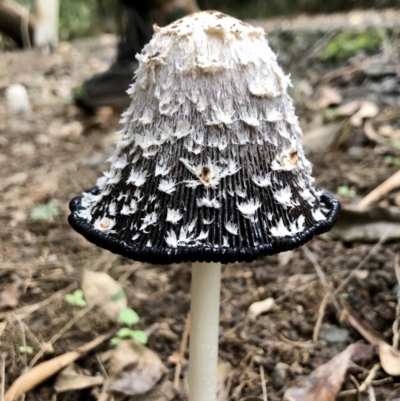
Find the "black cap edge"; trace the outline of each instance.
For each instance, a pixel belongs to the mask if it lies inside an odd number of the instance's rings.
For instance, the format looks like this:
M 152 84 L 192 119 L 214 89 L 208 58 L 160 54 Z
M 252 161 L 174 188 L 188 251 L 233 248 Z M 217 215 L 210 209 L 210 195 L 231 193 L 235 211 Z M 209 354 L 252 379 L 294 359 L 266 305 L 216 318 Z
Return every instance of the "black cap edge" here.
M 326 232 L 330 230 L 336 222 L 340 209 L 340 202 L 324 191 L 320 198 L 321 201 L 330 211 L 325 220 L 318 221 L 302 232 L 290 237 L 279 237 L 266 244 L 259 245 L 253 248 L 232 248 L 222 247 L 218 248 L 206 247 L 180 247 L 174 248 L 168 247 L 155 249 L 150 247 L 141 248 L 132 246 L 123 241 L 94 229 L 92 225 L 86 220 L 79 217 L 78 213 L 80 209 L 81 200 L 81 196 L 72 199 L 69 205 L 71 212 L 68 218 L 69 224 L 79 233 L 84 236 L 87 240 L 100 247 L 107 250 L 133 260 L 153 264 L 159 264 L 163 265 L 175 263 L 190 262 L 218 262 L 224 264 L 238 262 L 251 262 L 261 257 L 275 254 L 291 250 L 303 245 L 309 241 L 315 236 Z

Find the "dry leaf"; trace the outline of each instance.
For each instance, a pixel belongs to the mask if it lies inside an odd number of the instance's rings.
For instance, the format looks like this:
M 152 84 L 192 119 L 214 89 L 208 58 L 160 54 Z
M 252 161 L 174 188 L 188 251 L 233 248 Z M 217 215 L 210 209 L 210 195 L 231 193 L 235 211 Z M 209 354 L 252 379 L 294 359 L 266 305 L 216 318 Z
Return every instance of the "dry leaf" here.
M 292 250 L 290 251 L 282 252 L 278 254 L 278 259 L 279 265 L 280 267 L 284 267 L 287 266 L 294 256 L 294 251 Z
M 340 132 L 344 126 L 345 122 L 341 121 L 327 124 L 304 132 L 304 135 L 302 140 L 302 144 L 306 153 L 314 153 L 325 152 L 332 148 L 336 142 Z
M 75 350 L 46 361 L 38 365 L 24 373 L 17 379 L 13 383 L 4 396 L 4 401 L 13 401 L 17 399 L 22 395 L 33 389 L 40 384 L 54 375 L 62 369 L 69 365 L 110 338 L 115 333 L 110 333 L 98 337 L 90 342 Z
M 284 393 L 284 401 L 334 401 L 338 392 L 341 388 L 346 372 L 353 357 L 360 352 L 364 351 L 364 344 L 358 343 L 349 346 L 342 352 L 337 355 L 325 364 L 320 366 L 307 377 L 303 387 L 290 388 Z
M 364 126 L 364 132 L 368 139 L 373 142 L 386 146 L 390 146 L 390 142 L 386 139 L 379 135 L 373 126 L 371 121 L 366 121 L 365 125 Z
M 94 377 L 81 374 L 77 372 L 77 368 L 75 364 L 71 364 L 62 370 L 57 376 L 54 386 L 56 392 L 59 393 L 68 391 L 77 390 L 88 388 L 104 384 L 104 377 L 100 376 L 96 376 Z
M 267 299 L 257 302 L 252 303 L 249 308 L 248 311 L 248 315 L 247 315 L 250 319 L 254 319 L 259 315 L 266 312 L 270 311 L 275 305 L 275 300 L 272 298 L 267 298 Z
M 342 117 L 349 117 L 353 115 L 359 110 L 361 103 L 357 100 L 353 100 L 338 107 L 336 111 L 335 116 Z
M 343 99 L 342 95 L 340 93 L 337 89 L 328 86 L 324 86 L 320 88 L 320 95 L 316 103 L 319 109 L 323 109 L 333 105 L 337 105 L 341 103 Z
M 135 396 L 128 399 L 130 401 L 169 401 L 176 400 L 176 393 L 174 389 L 173 383 L 165 377 L 161 382 L 156 385 L 151 391 L 144 394 Z M 114 398 L 117 399 L 119 398 Z
M 220 359 L 218 363 L 217 374 L 217 401 L 229 401 L 229 395 L 227 389 L 226 383 L 228 379 L 231 368 L 231 365 L 227 362 L 225 362 L 221 360 Z
M 110 360 L 110 376 L 107 382 L 107 389 L 116 392 L 131 396 L 143 394 L 148 392 L 153 389 L 160 380 L 166 371 L 166 369 L 158 355 L 146 347 L 132 340 L 125 340 L 116 346 Z
M 364 119 L 373 118 L 377 116 L 379 112 L 379 109 L 377 105 L 371 102 L 367 101 L 363 101 L 359 109 L 350 119 L 350 124 L 354 126 L 355 127 L 359 127 L 361 126 Z
M 18 305 L 20 294 L 20 283 L 15 282 L 17 283 L 8 284 L 5 288 L 0 294 L 0 310 L 2 310 L 8 308 L 14 308 Z
M 121 285 L 106 273 L 84 270 L 82 280 L 81 287 L 88 306 L 93 306 L 95 305 L 101 308 L 104 313 L 109 317 L 116 320 L 121 310 L 127 307 L 127 300 Z
M 355 329 L 370 343 L 377 346 L 381 365 L 387 374 L 394 376 L 400 376 L 400 351 L 391 346 L 385 342 L 378 332 L 377 332 L 359 318 L 357 314 L 350 306 L 346 305 L 345 308 L 346 314 L 346 318 L 350 325 Z
M 379 356 L 382 367 L 387 374 L 394 376 L 400 376 L 400 351 L 394 348 L 385 342 L 381 341 L 378 346 Z

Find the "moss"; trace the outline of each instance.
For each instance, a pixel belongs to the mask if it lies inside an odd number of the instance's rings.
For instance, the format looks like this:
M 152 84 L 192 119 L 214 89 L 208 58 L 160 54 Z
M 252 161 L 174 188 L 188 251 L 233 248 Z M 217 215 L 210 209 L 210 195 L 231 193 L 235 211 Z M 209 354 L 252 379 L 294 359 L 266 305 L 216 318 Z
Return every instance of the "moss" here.
M 334 38 L 329 41 L 325 47 L 319 54 L 319 58 L 323 60 L 333 60 L 331 59 L 342 60 L 352 56 L 360 52 L 365 52 L 369 53 L 378 50 L 382 43 L 382 36 L 377 30 L 369 30 L 367 31 L 359 32 L 351 31 L 338 33 Z

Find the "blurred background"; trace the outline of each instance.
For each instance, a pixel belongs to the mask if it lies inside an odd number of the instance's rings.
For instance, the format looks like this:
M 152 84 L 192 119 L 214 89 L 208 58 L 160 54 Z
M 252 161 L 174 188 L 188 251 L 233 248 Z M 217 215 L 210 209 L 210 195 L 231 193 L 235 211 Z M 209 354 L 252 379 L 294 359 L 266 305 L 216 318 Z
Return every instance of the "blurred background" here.
M 242 19 L 258 19 L 271 18 L 284 15 L 291 16 L 301 13 L 328 13 L 358 9 L 365 9 L 372 8 L 379 9 L 400 6 L 400 0 L 334 0 L 330 1 L 310 0 L 251 0 L 244 2 L 240 0 L 198 0 L 198 4 L 201 9 L 214 9 L 222 11 Z M 60 0 L 60 29 L 59 33 L 61 41 L 88 36 L 92 36 L 104 32 L 115 32 L 115 16 L 121 12 L 118 1 L 112 0 Z M 35 0 L 17 0 L 17 2 L 27 8 L 33 14 Z M 0 47 L 8 47 L 13 45 L 0 33 Z

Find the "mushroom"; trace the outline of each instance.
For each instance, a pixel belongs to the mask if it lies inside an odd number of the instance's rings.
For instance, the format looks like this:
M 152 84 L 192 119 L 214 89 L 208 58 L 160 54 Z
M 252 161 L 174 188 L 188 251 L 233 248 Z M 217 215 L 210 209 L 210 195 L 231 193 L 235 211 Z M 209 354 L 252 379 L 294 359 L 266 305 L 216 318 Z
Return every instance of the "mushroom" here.
M 189 390 L 189 401 L 210 401 L 216 398 L 219 304 L 221 263 L 250 262 L 260 257 L 293 249 L 304 244 L 314 236 L 330 230 L 338 216 L 339 203 L 327 193 L 313 186 L 310 162 L 306 159 L 300 142 L 301 132 L 291 99 L 286 91 L 290 81 L 277 64 L 276 57 L 268 45 L 263 30 L 218 12 L 206 11 L 188 16 L 164 28 L 156 27 L 154 37 L 138 57 L 139 63 L 135 81 L 128 92 L 132 98 L 131 106 L 123 115 L 123 137 L 116 145 L 110 168 L 98 181 L 96 188 L 71 201 L 69 221 L 72 227 L 96 245 L 134 260 L 157 264 L 193 262 L 191 312 Z

